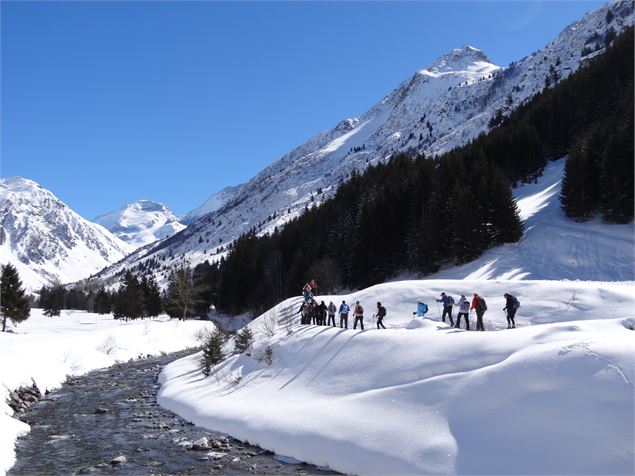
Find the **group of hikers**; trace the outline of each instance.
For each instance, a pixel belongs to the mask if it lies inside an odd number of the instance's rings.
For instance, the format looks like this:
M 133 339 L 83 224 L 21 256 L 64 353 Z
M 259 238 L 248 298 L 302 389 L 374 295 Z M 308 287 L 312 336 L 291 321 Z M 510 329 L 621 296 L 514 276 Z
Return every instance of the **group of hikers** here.
M 457 304 L 452 296 L 442 292 L 440 298 L 435 301 L 443 304 L 442 320 L 445 324 L 446 315 L 449 319 L 450 325 L 460 329 L 461 316 L 465 318 L 466 330 L 469 330 L 469 313 L 471 309 L 475 310 L 476 316 L 476 331 L 485 331 L 483 317 L 488 308 L 485 299 L 477 293 L 474 293 L 471 302 L 462 293 Z M 518 299 L 509 293 L 505 293 L 506 304 L 503 310 L 506 314 L 507 322 L 507 329 L 516 328 L 515 315 L 517 310 L 520 306 Z M 453 319 L 453 308 L 456 303 L 458 307 L 457 321 L 455 326 Z
M 348 317 L 351 312 L 350 306 L 343 300 L 338 309 L 334 303 L 330 301 L 328 307 L 323 300 L 319 304 L 311 297 L 303 302 L 299 311 L 301 315 L 301 324 L 305 324 L 324 325 L 336 327 L 335 317 L 337 312 L 339 316 L 339 327 L 348 329 Z M 353 329 L 356 329 L 359 323 L 361 330 L 364 330 L 364 309 L 360 302 L 356 301 L 353 307 L 352 316 L 354 318 Z M 386 311 L 385 307 L 381 305 L 381 302 L 377 302 L 377 311 L 373 316 L 376 320 L 378 329 L 381 328 L 385 329 L 383 319 L 386 315 Z
M 314 297 L 317 286 L 316 280 L 312 280 L 303 287 L 304 300 L 299 311 L 301 315 L 301 324 L 323 325 L 336 327 L 335 316 L 339 314 L 339 327 L 348 329 L 348 318 L 351 309 L 344 299 L 338 308 L 331 300 L 327 306 L 323 300 L 318 304 Z M 452 296 L 442 292 L 437 302 L 443 304 L 443 310 L 441 314 L 441 319 L 445 324 L 447 315 L 451 327 L 460 328 L 461 318 L 465 318 L 465 329 L 470 331 L 469 311 L 475 309 L 476 317 L 476 331 L 485 331 L 483 317 L 488 308 L 485 299 L 476 292 L 470 302 L 462 293 L 457 304 Z M 506 314 L 507 322 L 507 329 L 516 328 L 515 315 L 520 305 L 518 298 L 508 293 L 504 294 L 506 302 L 503 310 Z M 356 300 L 352 313 L 354 320 L 353 329 L 357 328 L 358 322 L 361 329 L 364 330 L 364 307 Z M 377 301 L 377 309 L 373 316 L 376 320 L 377 328 L 385 328 L 383 321 L 386 315 L 386 309 L 381 303 Z M 412 313 L 424 318 L 430 308 L 420 300 L 417 306 L 417 311 Z M 456 326 L 453 317 L 453 311 L 455 304 L 458 308 Z

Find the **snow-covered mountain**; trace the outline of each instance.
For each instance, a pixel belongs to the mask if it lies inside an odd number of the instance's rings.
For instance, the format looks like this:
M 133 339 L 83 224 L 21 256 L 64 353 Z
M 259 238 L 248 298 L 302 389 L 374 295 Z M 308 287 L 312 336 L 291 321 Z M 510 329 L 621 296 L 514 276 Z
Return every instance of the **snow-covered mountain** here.
M 235 186 L 229 186 L 222 189 L 218 192 L 210 196 L 202 205 L 187 213 L 180 218 L 180 222 L 187 225 L 206 215 L 219 209 L 224 205 L 235 197 L 240 191 L 244 184 L 240 184 Z
M 267 167 L 241 188 L 239 193 L 222 207 L 190 224 L 188 228 L 150 250 L 146 249 L 131 256 L 118 266 L 104 272 L 102 276 L 110 276 L 145 259 L 157 258 L 168 266 L 175 260 L 187 258 L 192 264 L 221 257 L 227 244 L 241 234 L 253 228 L 262 233 L 270 232 L 301 214 L 306 206 L 314 206 L 334 194 L 339 183 L 347 178 L 353 170 L 361 171 L 370 165 L 386 160 L 399 151 L 416 151 L 431 155 L 439 154 L 466 143 L 488 129 L 493 121 L 509 112 L 548 86 L 573 73 L 590 57 L 601 53 L 611 38 L 633 23 L 633 2 L 619 1 L 604 6 L 586 15 L 566 28 L 543 49 L 503 68 L 492 63 L 483 52 L 474 47 L 465 45 L 442 55 L 429 66 L 417 72 L 361 116 L 343 120 L 335 128 L 318 134 Z M 165 278 L 167 271 L 158 278 Z
M 130 245 L 135 249 L 171 236 L 185 228 L 172 211 L 160 203 L 148 200 L 141 200 L 131 204 L 127 204 L 117 211 L 95 217 L 94 222 L 99 224 Z
M 120 260 L 130 252 L 131 248 L 104 228 L 81 217 L 50 192 L 31 180 L 19 177 L 0 179 L 0 263 L 5 264 L 10 262 L 16 266 L 25 287 L 29 290 L 37 290 L 42 286 L 75 281 L 85 278 L 103 268 Z

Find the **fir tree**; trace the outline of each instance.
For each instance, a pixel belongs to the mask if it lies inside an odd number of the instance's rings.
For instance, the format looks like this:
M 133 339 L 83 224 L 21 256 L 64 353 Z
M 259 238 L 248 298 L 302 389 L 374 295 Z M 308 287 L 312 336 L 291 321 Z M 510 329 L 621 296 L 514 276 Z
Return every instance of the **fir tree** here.
M 220 329 L 214 329 L 207 337 L 203 345 L 203 352 L 200 364 L 204 375 L 208 376 L 210 373 L 211 367 L 221 362 L 224 358 L 224 354 L 223 347 L 227 339 L 225 334 Z
M 14 324 L 25 321 L 30 315 L 29 301 L 25 295 L 25 291 L 22 285 L 17 269 L 12 264 L 7 264 L 2 267 L 0 278 L 0 312 L 3 317 L 3 332 L 6 331 L 6 321 L 8 317 Z
M 44 315 L 49 317 L 56 316 L 60 316 L 61 311 L 64 306 L 65 289 L 61 286 L 57 286 L 48 293 L 48 296 L 44 304 L 41 306 L 44 311 Z

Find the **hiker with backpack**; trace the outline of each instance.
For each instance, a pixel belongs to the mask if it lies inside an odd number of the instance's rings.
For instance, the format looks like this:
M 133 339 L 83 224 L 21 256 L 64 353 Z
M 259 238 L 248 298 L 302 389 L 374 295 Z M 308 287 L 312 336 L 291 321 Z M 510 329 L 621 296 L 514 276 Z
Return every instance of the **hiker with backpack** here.
M 309 301 L 304 301 L 306 302 L 303 302 L 299 310 L 299 312 L 301 316 L 301 324 L 303 325 L 307 323 L 308 316 L 309 312 L 308 310 L 309 306 Z
M 313 298 L 313 295 L 311 291 L 311 287 L 309 283 L 306 283 L 303 288 L 303 295 L 305 302 L 306 302 Z
M 417 315 L 417 317 L 419 317 L 423 318 L 428 311 L 429 308 L 428 308 L 427 304 L 423 303 L 422 301 L 418 301 L 417 304 L 417 311 L 412 313 Z
M 456 328 L 460 328 L 461 317 L 465 317 L 466 326 L 466 330 L 470 331 L 469 330 L 469 318 L 470 302 L 466 299 L 465 295 L 461 294 L 458 304 L 459 311 L 457 317 Z
M 443 307 L 442 320 L 445 324 L 445 316 L 448 315 L 451 326 L 455 326 L 454 325 L 452 314 L 452 311 L 454 303 L 454 297 L 447 295 L 442 291 L 440 299 L 435 300 L 438 302 L 443 302 Z
M 507 329 L 515 328 L 515 315 L 517 310 L 520 306 L 518 299 L 514 296 L 508 293 L 505 293 L 504 296 L 506 300 L 506 305 L 503 309 L 503 311 L 506 311 L 507 322 L 508 324 Z
M 487 308 L 486 304 L 485 299 L 478 295 L 478 293 L 474 293 L 471 305 L 471 309 L 475 309 L 477 317 L 476 330 L 479 331 L 484 331 L 483 316 Z
M 333 302 L 331 300 L 330 302 L 327 309 L 328 313 L 328 324 L 326 325 L 330 326 L 332 321 L 332 326 L 336 328 L 335 320 L 335 316 L 337 309 Z
M 384 325 L 383 324 L 383 319 L 386 315 L 386 311 L 385 307 L 381 305 L 381 302 L 377 302 L 377 311 L 376 315 L 377 321 L 377 329 L 381 328 L 386 329 Z M 362 325 L 362 330 L 363 328 L 363 323 Z
M 318 307 L 318 320 L 317 324 L 322 326 L 326 325 L 326 321 L 327 307 L 323 300 Z
M 348 329 L 348 314 L 350 310 L 349 306 L 346 303 L 344 299 L 342 303 L 339 308 L 340 324 L 340 328 L 344 327 L 344 328 Z
M 353 317 L 355 318 L 354 322 L 354 326 L 353 329 L 356 329 L 357 324 L 359 321 L 361 329 L 362 330 L 364 330 L 363 317 L 364 310 L 359 301 L 356 301 L 356 302 L 353 313 Z

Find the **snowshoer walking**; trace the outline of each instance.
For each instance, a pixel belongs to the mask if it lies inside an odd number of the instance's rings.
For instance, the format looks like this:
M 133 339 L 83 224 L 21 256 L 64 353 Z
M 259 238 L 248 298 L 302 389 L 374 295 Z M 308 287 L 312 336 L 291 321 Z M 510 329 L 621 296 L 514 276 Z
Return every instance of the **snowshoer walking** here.
M 457 317 L 456 328 L 460 328 L 460 323 L 462 315 L 465 319 L 466 325 L 466 330 L 470 331 L 469 330 L 469 318 L 470 302 L 466 299 L 465 295 L 461 295 L 458 303 L 459 311 Z
M 311 280 L 309 283 L 310 288 L 311 292 L 313 295 L 317 295 L 318 287 L 318 285 L 315 279 L 311 279 Z
M 354 325 L 353 329 L 356 329 L 357 324 L 359 321 L 361 329 L 362 330 L 364 330 L 363 317 L 364 310 L 359 301 L 356 301 L 355 307 L 354 308 L 353 315 L 355 319 L 354 321 Z
M 350 308 L 349 307 L 343 299 L 342 303 L 339 308 L 340 322 L 340 328 L 344 328 L 348 329 L 348 313 L 350 312 Z
M 311 291 L 311 287 L 309 283 L 306 283 L 303 288 L 303 295 L 305 302 L 308 301 L 313 298 L 313 295 Z
M 318 325 L 326 325 L 326 321 L 327 307 L 323 300 L 318 307 Z
M 503 309 L 503 311 L 506 311 L 507 322 L 508 324 L 507 329 L 515 328 L 515 315 L 517 310 L 520 305 L 518 299 L 509 293 L 505 293 L 504 296 L 506 300 L 506 305 Z
M 445 316 L 448 315 L 451 327 L 455 325 L 454 324 L 452 315 L 452 311 L 454 303 L 454 298 L 450 296 L 446 295 L 446 293 L 442 291 L 440 299 L 438 299 L 435 301 L 443 303 L 443 309 L 442 320 L 445 324 Z
M 487 308 L 486 304 L 485 299 L 478 295 L 478 293 L 474 293 L 474 296 L 471 305 L 471 309 L 475 309 L 477 317 L 476 330 L 479 331 L 484 331 L 483 316 Z
M 303 325 L 307 323 L 308 309 L 309 306 L 308 301 L 304 301 L 306 302 L 303 302 L 299 310 L 301 317 L 301 324 Z
M 420 301 L 418 301 L 417 306 L 417 311 L 412 313 L 415 314 L 419 317 L 425 317 L 425 315 L 428 311 L 428 305 Z
M 335 320 L 335 316 L 337 309 L 333 302 L 331 300 L 327 309 L 328 311 L 328 325 L 330 326 L 332 321 L 332 326 L 336 328 Z
M 386 315 L 386 311 L 385 307 L 381 305 L 381 302 L 377 302 L 377 311 L 376 315 L 377 321 L 377 329 L 381 328 L 385 329 L 385 327 L 383 324 L 383 319 Z M 362 330 L 363 328 L 363 323 L 362 325 Z

